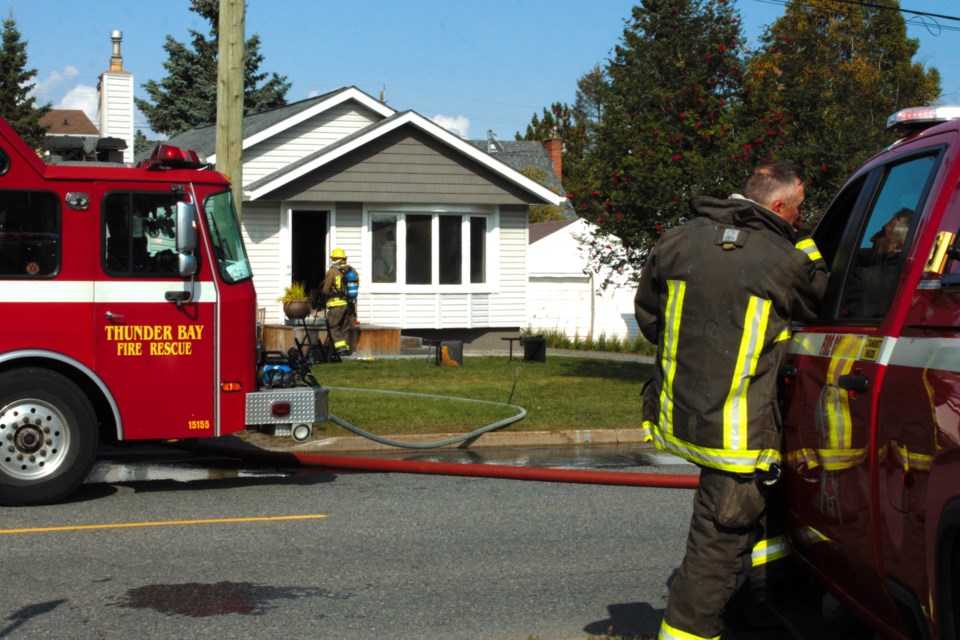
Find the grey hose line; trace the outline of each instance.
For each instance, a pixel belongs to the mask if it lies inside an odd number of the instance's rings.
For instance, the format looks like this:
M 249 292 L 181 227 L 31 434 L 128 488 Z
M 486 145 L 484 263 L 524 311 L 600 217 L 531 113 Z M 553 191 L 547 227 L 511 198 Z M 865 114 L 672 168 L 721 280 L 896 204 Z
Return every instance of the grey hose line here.
M 440 441 L 425 443 L 414 443 L 395 440 L 376 435 L 351 424 L 332 414 L 328 414 L 328 419 L 338 425 L 356 434 L 382 444 L 390 446 L 413 449 L 431 449 L 459 443 L 507 426 L 523 419 L 526 415 L 526 410 L 519 406 L 510 404 L 466 398 L 417 393 L 369 389 L 334 387 L 325 387 L 332 390 L 339 390 L 355 392 L 364 392 L 461 401 L 511 408 L 519 411 L 516 415 L 487 425 L 471 432 Z

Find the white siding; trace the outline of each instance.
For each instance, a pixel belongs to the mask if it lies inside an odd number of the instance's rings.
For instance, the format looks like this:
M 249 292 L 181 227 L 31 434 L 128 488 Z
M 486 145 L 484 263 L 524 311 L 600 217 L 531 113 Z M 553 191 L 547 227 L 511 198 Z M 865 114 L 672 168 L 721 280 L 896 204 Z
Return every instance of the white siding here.
M 132 74 L 125 72 L 105 72 L 101 77 L 99 112 L 99 129 L 101 137 L 113 137 L 121 139 L 127 143 L 127 147 L 123 153 L 123 162 L 132 163 L 134 159 L 134 132 L 133 109 L 134 79 Z
M 378 115 L 353 103 L 345 103 L 331 108 L 318 115 L 260 143 L 243 151 L 243 179 L 247 185 L 290 164 L 382 118 Z
M 277 300 L 280 294 L 281 273 L 279 240 L 280 236 L 280 213 L 277 205 L 267 206 L 244 202 L 243 213 L 243 229 L 244 239 L 252 267 L 258 302 L 258 306 L 267 309 L 267 323 L 282 323 L 282 309 Z
M 499 291 L 491 302 L 489 313 L 490 326 L 499 327 L 517 327 L 522 325 L 526 317 L 526 307 L 525 303 L 527 284 L 526 261 L 527 239 L 527 214 L 526 209 L 515 211 L 504 208 L 501 212 L 500 221 L 501 225 L 499 237 Z
M 528 270 L 530 276 L 526 325 L 534 330 L 554 330 L 562 332 L 569 337 L 597 338 L 602 334 L 609 338 L 636 337 L 638 330 L 633 311 L 634 285 L 629 284 L 626 275 L 603 291 L 598 291 L 599 275 L 593 275 L 577 237 L 594 237 L 595 227 L 581 220 L 529 245 Z

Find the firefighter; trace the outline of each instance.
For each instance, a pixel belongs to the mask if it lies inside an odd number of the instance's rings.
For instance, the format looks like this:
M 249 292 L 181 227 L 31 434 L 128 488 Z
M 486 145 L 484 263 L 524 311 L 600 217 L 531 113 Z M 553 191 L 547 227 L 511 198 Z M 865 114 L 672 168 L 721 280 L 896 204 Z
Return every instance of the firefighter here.
M 691 640 L 720 637 L 723 609 L 752 566 L 773 558 L 783 540 L 763 540 L 763 518 L 771 485 L 776 482 L 781 464 L 779 415 L 776 403 L 777 372 L 785 357 L 790 320 L 813 320 L 827 282 L 827 270 L 812 239 L 800 239 L 795 230 L 805 189 L 796 169 L 786 163 L 758 165 L 742 190 L 726 199 L 699 197 L 690 202 L 692 220 L 665 232 L 647 258 L 635 298 L 635 312 L 641 333 L 658 347 L 654 376 L 643 388 L 643 427 L 646 440 L 701 467 L 700 484 L 695 496 L 685 555 L 671 588 L 659 638 Z
M 356 282 L 356 271 L 347 264 L 347 256 L 342 248 L 335 248 L 331 253 L 331 259 L 332 263 L 323 281 L 321 292 L 324 301 L 326 313 L 326 318 L 334 348 L 339 356 L 346 356 L 351 354 L 349 343 L 349 331 L 356 318 L 355 302 L 356 294 L 356 288 L 348 284 L 348 280 Z

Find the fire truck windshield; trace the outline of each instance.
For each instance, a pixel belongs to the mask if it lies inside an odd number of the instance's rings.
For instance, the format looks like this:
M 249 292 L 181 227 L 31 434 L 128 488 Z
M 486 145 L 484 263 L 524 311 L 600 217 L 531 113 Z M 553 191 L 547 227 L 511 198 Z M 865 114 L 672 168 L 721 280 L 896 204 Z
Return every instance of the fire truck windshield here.
M 204 202 L 203 210 L 209 230 L 214 255 L 221 278 L 227 283 L 235 283 L 250 278 L 252 271 L 243 243 L 242 236 L 232 199 L 232 195 L 229 190 L 208 197 Z

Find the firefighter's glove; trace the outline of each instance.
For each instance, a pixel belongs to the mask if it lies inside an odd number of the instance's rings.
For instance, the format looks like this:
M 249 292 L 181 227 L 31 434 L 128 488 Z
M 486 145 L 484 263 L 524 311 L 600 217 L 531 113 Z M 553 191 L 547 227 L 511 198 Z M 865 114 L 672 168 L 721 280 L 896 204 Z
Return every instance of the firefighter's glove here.
M 762 486 L 773 486 L 780 480 L 782 472 L 780 465 L 776 464 L 771 464 L 768 470 L 764 471 L 758 469 L 755 474 L 758 483 Z

